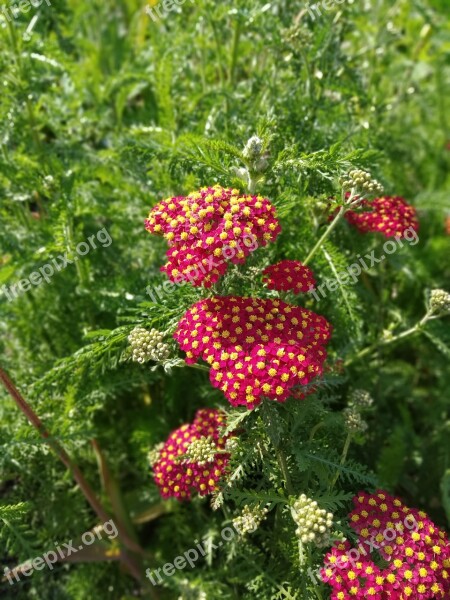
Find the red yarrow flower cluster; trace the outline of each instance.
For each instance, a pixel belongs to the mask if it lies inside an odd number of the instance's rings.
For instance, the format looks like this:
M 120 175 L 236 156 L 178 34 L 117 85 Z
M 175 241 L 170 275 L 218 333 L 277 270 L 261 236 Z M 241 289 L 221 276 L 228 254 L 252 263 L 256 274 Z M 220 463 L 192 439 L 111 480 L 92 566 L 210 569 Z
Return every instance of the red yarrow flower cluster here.
M 377 198 L 370 202 L 366 200 L 361 201 L 361 207 L 370 209 L 362 212 L 351 211 L 345 212 L 345 218 L 362 233 L 373 232 L 380 232 L 386 237 L 404 237 L 405 231 L 411 228 L 417 232 L 419 228 L 416 210 L 402 198 L 397 196 L 393 197 L 386 196 Z
M 322 317 L 309 310 L 288 304 L 280 300 L 236 297 L 211 297 L 198 302 L 191 307 L 180 321 L 174 336 L 186 354 L 186 362 L 193 363 L 202 358 L 211 365 L 210 380 L 213 386 L 221 390 L 232 405 L 244 405 L 251 409 L 258 405 L 264 396 L 281 402 L 286 400 L 294 386 L 305 385 L 322 372 L 326 354 L 325 347 L 331 335 L 331 325 Z
M 355 509 L 349 515 L 350 525 L 358 535 L 358 546 L 352 548 L 349 542 L 337 543 L 325 557 L 325 567 L 321 573 L 323 580 L 332 586 L 331 600 L 348 600 L 372 598 L 379 600 L 427 600 L 449 598 L 450 590 L 450 545 L 446 536 L 428 517 L 426 513 L 406 507 L 401 500 L 382 491 L 372 494 L 362 492 L 353 498 Z
M 285 259 L 264 269 L 263 274 L 263 282 L 266 283 L 269 289 L 281 291 L 292 291 L 298 294 L 302 292 L 307 292 L 315 288 L 316 282 L 313 273 L 309 268 L 298 261 L 290 260 Z
M 146 229 L 152 233 L 163 235 L 169 244 L 168 263 L 160 269 L 166 273 L 170 280 L 176 283 L 189 280 L 192 285 L 210 287 L 226 272 L 229 262 L 236 264 L 243 263 L 248 255 L 257 248 L 275 240 L 281 230 L 275 215 L 275 209 L 268 199 L 252 195 L 242 195 L 238 189 L 226 189 L 218 185 L 212 187 L 205 187 L 184 197 L 173 197 L 162 201 L 153 208 L 145 222 Z
M 153 467 L 154 478 L 163 498 L 175 497 L 181 500 L 190 499 L 193 490 L 198 492 L 200 496 L 210 494 L 218 489 L 218 482 L 224 475 L 230 455 L 223 452 L 227 437 L 221 435 L 220 431 L 225 425 L 225 416 L 223 412 L 215 409 L 199 409 L 192 424 L 185 424 L 171 433 L 160 452 L 158 458 Z M 199 440 L 207 443 L 212 451 L 204 460 L 193 460 L 189 455 L 189 451 L 193 443 L 197 444 Z

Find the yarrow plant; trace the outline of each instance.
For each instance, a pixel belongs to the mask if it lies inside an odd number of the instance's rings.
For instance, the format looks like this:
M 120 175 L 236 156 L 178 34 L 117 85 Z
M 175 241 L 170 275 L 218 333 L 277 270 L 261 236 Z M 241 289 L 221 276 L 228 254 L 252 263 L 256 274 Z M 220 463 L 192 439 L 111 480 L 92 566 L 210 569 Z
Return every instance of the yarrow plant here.
M 429 600 L 448 597 L 450 590 L 450 544 L 445 533 L 437 527 L 424 512 L 407 507 L 399 498 L 391 496 L 382 490 L 374 494 L 362 492 L 355 496 L 353 500 L 355 508 L 348 516 L 350 525 L 358 536 L 358 544 L 354 548 L 349 541 L 336 544 L 325 558 L 326 565 L 322 572 L 323 580 L 332 586 L 331 600 L 347 600 L 371 597 L 381 600 L 389 600 L 393 598 L 399 600 Z
M 140 363 L 144 363 L 151 360 L 156 361 L 162 361 L 168 358 L 170 354 L 170 349 L 168 344 L 164 342 L 164 334 L 155 329 L 149 331 L 141 327 L 135 327 L 128 336 L 128 340 L 130 345 L 132 360 Z
M 301 262 L 292 260 L 284 260 L 272 265 L 266 267 L 263 272 L 263 281 L 269 289 L 281 291 L 285 292 L 292 291 L 297 294 L 310 291 L 315 288 L 316 282 L 313 273 L 310 268 L 304 266 Z
M 450 600 L 448 541 L 442 529 L 450 518 L 449 428 L 448 407 L 450 332 L 448 204 L 450 178 L 446 128 L 449 66 L 445 51 L 449 33 L 443 0 L 335 2 L 334 13 L 312 22 L 301 2 L 187 2 L 162 23 L 143 20 L 140 2 L 79 2 L 3 22 L 0 169 L 0 544 L 2 555 L 1 599 L 235 600 Z M 45 286 L 32 284 L 37 264 L 51 264 L 55 255 L 69 263 L 76 248 L 106 224 L 115 242 L 101 254 L 91 252 Z M 52 547 L 53 577 L 30 574 L 29 562 Z M 112 520 L 117 526 L 117 540 L 100 540 L 98 525 Z M 73 557 L 63 560 L 59 543 L 74 539 Z M 89 551 L 76 550 L 82 532 L 95 539 Z M 11 282 L 29 292 L 8 303 Z M 162 0 L 174 9 L 182 0 Z
M 317 502 L 308 497 L 303 493 L 294 503 L 291 509 L 292 516 L 297 526 L 296 534 L 303 544 L 312 543 L 318 547 L 323 547 L 330 544 L 330 539 L 331 529 L 333 525 L 333 514 L 319 507 Z
M 242 536 L 255 532 L 268 513 L 267 508 L 263 507 L 262 508 L 257 506 L 252 507 L 245 505 L 240 515 L 233 519 L 233 525 L 238 532 Z
M 386 196 L 375 198 L 372 202 L 364 201 L 360 204 L 361 212 L 349 211 L 344 216 L 352 226 L 355 226 L 361 233 L 376 232 L 382 233 L 385 237 L 403 237 L 405 231 L 411 228 L 418 233 L 419 225 L 416 210 L 402 198 L 397 196 L 394 197 Z
M 213 386 L 220 389 L 233 406 L 243 405 L 251 409 L 258 405 L 264 397 L 282 402 L 286 400 L 294 386 L 307 385 L 322 372 L 326 354 L 325 347 L 331 335 L 331 326 L 324 318 L 307 309 L 290 305 L 280 300 L 235 297 L 231 296 L 207 299 L 197 303 L 189 309 L 179 323 L 174 337 L 185 352 L 187 363 L 194 363 L 201 357 L 210 365 L 210 380 Z
M 208 495 L 217 489 L 218 483 L 225 473 L 229 455 L 225 450 L 227 437 L 221 435 L 221 429 L 225 423 L 225 416 L 221 411 L 209 409 L 199 409 L 192 424 L 186 424 L 172 432 L 163 446 L 159 451 L 156 460 L 153 458 L 153 467 L 154 479 L 160 490 L 161 495 L 165 498 L 174 497 L 180 500 L 188 500 L 191 496 L 192 490 L 197 491 L 200 496 Z
M 242 194 L 238 189 L 228 189 L 218 185 L 211 187 L 206 187 L 185 197 L 173 197 L 162 201 L 154 207 L 145 223 L 146 229 L 151 233 L 163 235 L 169 243 L 168 262 L 161 270 L 166 273 L 170 280 L 176 283 L 189 280 L 195 286 L 211 287 L 226 272 L 229 262 L 237 264 L 242 263 L 249 254 L 259 246 L 265 246 L 269 241 L 274 241 L 280 232 L 280 227 L 273 207 L 269 200 L 260 196 Z

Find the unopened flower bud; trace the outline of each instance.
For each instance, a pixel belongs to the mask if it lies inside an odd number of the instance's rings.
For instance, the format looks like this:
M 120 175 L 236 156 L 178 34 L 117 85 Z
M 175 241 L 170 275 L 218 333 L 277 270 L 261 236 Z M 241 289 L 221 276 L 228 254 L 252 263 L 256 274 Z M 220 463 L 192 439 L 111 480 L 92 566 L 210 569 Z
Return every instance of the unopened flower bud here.
M 257 136 L 252 136 L 247 142 L 245 148 L 244 146 L 243 155 L 247 160 L 251 160 L 253 161 L 259 157 L 262 151 L 262 140 Z
M 330 533 L 333 523 L 333 517 L 332 513 L 328 513 L 326 510 L 319 508 L 318 503 L 309 498 L 303 493 L 295 502 L 291 509 L 291 513 L 294 520 L 298 527 L 296 531 L 296 534 L 304 544 L 313 542 L 317 547 L 322 547 L 330 544 Z
M 203 465 L 214 461 L 217 452 L 217 448 L 212 438 L 210 437 L 202 437 L 192 441 L 187 448 L 185 453 L 186 461 L 184 462 L 191 462 L 199 465 Z
M 148 453 L 147 458 L 148 456 L 148 461 L 151 467 L 153 468 L 154 464 L 158 461 L 160 457 L 160 453 L 164 445 L 164 443 L 159 443 L 153 447 Z
M 164 337 L 162 333 L 155 329 L 149 331 L 141 327 L 137 327 L 132 330 L 128 337 L 128 340 L 131 348 L 132 356 L 132 360 L 140 363 L 144 363 L 150 360 L 158 361 L 159 362 L 167 359 L 170 354 L 170 350 L 169 345 L 163 342 Z
M 351 433 L 361 433 L 367 430 L 368 426 L 366 422 L 362 419 L 361 415 L 357 409 L 353 406 L 343 410 L 344 419 L 347 430 Z
M 361 389 L 354 389 L 350 394 L 349 401 L 348 405 L 353 407 L 363 409 L 368 408 L 372 405 L 374 401 L 370 394 L 366 391 Z
M 233 525 L 241 536 L 254 532 L 259 526 L 262 521 L 266 516 L 268 512 L 266 508 L 252 507 L 246 505 L 243 509 L 242 513 L 232 521 Z
M 443 314 L 450 313 L 450 294 L 444 290 L 440 289 L 436 289 L 431 291 L 429 303 L 430 305 L 430 309 L 435 313 L 439 314 Z

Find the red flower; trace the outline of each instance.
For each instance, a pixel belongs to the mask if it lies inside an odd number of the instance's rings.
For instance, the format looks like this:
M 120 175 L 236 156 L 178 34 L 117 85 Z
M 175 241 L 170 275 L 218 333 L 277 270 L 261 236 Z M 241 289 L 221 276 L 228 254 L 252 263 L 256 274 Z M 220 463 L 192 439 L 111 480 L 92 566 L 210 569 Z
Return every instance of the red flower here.
M 263 282 L 267 284 L 268 288 L 280 291 L 288 291 L 292 290 L 296 293 L 307 292 L 315 287 L 316 282 L 313 274 L 311 270 L 298 261 L 290 260 L 283 260 L 275 264 L 268 266 L 263 272 L 264 277 Z
M 192 424 L 186 424 L 172 432 L 161 450 L 153 468 L 155 481 L 160 489 L 161 496 L 165 498 L 174 497 L 181 499 L 190 499 L 192 490 L 196 490 L 202 496 L 209 494 L 216 490 L 218 486 L 218 482 L 224 474 L 229 458 L 229 454 L 218 452 L 224 450 L 227 437 L 221 437 L 219 429 L 225 425 L 225 418 L 223 412 L 213 409 L 199 409 Z M 197 458 L 201 455 L 202 459 Z
M 400 499 L 391 496 L 385 492 L 380 491 L 375 494 L 361 493 L 354 497 L 353 501 L 356 508 L 349 514 L 350 524 L 359 537 L 357 547 L 351 548 L 349 542 L 336 544 L 326 556 L 326 565 L 322 572 L 322 578 L 333 588 L 331 598 L 338 600 L 366 599 L 372 597 L 377 600 L 431 600 L 450 597 L 450 544 L 444 532 L 439 530 L 424 512 L 406 507 Z M 387 566 L 379 567 L 372 557 L 371 553 L 377 551 Z
M 386 237 L 404 237 L 405 231 L 410 228 L 417 232 L 419 227 L 416 210 L 401 197 L 380 197 L 370 202 L 366 200 L 362 201 L 361 206 L 370 209 L 364 212 L 348 211 L 345 216 L 349 223 L 355 226 L 361 233 L 374 232 L 380 232 Z
M 307 309 L 290 305 L 279 300 L 235 297 L 215 297 L 197 302 L 186 313 L 179 323 L 174 336 L 187 355 L 186 362 L 193 363 L 202 358 L 211 365 L 210 380 L 213 386 L 221 389 L 232 405 L 244 405 L 251 409 L 260 403 L 263 396 L 283 403 L 290 394 L 292 388 L 300 385 L 304 386 L 321 373 L 326 356 L 325 346 L 330 338 L 331 326 L 324 318 Z
M 274 241 L 280 232 L 280 227 L 275 215 L 275 209 L 268 200 L 260 196 L 242 195 L 237 189 L 225 189 L 217 185 L 213 187 L 206 187 L 185 197 L 175 197 L 164 200 L 154 207 L 145 223 L 146 229 L 152 233 L 163 235 L 169 243 L 168 262 L 161 270 L 166 273 L 170 280 L 176 283 L 189 280 L 192 285 L 210 287 L 226 272 L 229 262 L 237 264 L 244 262 L 245 258 L 260 245 L 264 246 L 270 241 Z

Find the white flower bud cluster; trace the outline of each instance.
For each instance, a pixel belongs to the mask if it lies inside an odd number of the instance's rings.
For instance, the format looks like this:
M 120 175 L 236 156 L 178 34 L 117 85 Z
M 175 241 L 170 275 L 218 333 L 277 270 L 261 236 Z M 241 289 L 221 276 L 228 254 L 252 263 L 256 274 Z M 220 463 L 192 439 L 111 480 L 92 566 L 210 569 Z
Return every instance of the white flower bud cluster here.
M 367 430 L 368 424 L 363 419 L 358 409 L 354 405 L 344 409 L 343 412 L 345 425 L 348 432 L 353 433 L 361 433 Z
M 225 450 L 230 453 L 232 453 L 236 451 L 239 445 L 239 442 L 237 437 L 231 437 L 226 440 L 225 446 Z
M 244 148 L 243 153 L 244 158 L 250 160 L 254 160 L 259 157 L 262 151 L 262 146 L 263 144 L 261 139 L 256 136 L 252 136 L 247 142 Z
M 358 169 L 354 169 L 349 172 L 346 178 L 342 178 L 340 181 L 341 185 L 344 190 L 354 190 L 364 195 L 370 194 L 371 195 L 381 194 L 383 191 L 383 187 L 376 179 L 372 178 L 371 173 Z
M 248 170 L 246 170 L 247 176 L 249 172 L 260 173 L 264 172 L 268 166 L 268 162 L 266 158 L 262 156 L 263 144 L 262 140 L 256 136 L 252 136 L 247 142 L 243 150 L 243 156 L 250 164 Z
M 203 436 L 200 438 L 192 441 L 187 447 L 185 452 L 186 462 L 195 463 L 199 465 L 202 465 L 213 462 L 218 450 L 213 440 L 210 436 L 207 437 Z
M 444 290 L 440 289 L 436 289 L 431 291 L 430 298 L 430 308 L 433 312 L 443 314 L 450 313 L 450 294 Z
M 161 451 L 164 446 L 163 442 L 156 444 L 150 451 L 149 451 L 147 456 L 149 464 L 153 469 L 154 464 L 159 460 L 160 454 Z
M 364 409 L 368 408 L 372 405 L 374 401 L 370 394 L 365 390 L 360 389 L 356 389 L 351 391 L 348 403 L 350 407 L 356 407 L 354 408 Z
M 323 547 L 330 544 L 330 532 L 333 525 L 333 514 L 323 509 L 319 508 L 318 503 L 309 498 L 303 493 L 295 502 L 291 509 L 291 513 L 294 520 L 298 527 L 295 534 L 300 538 L 302 543 L 313 543 L 318 547 Z
M 155 329 L 151 329 L 150 331 L 140 327 L 135 327 L 128 336 L 128 339 L 132 353 L 132 360 L 140 363 L 144 363 L 150 360 L 158 361 L 159 362 L 168 358 L 170 354 L 170 347 L 162 341 L 164 337 L 161 332 Z
M 242 537 L 243 536 L 249 533 L 253 533 L 259 526 L 262 521 L 266 516 L 268 512 L 266 508 L 252 507 L 246 505 L 243 509 L 242 513 L 232 521 L 234 527 Z

